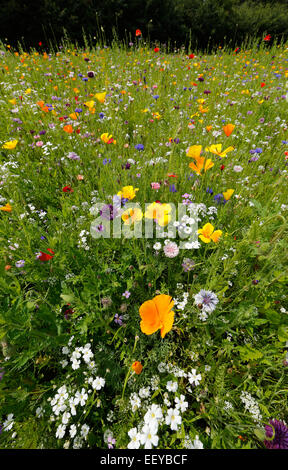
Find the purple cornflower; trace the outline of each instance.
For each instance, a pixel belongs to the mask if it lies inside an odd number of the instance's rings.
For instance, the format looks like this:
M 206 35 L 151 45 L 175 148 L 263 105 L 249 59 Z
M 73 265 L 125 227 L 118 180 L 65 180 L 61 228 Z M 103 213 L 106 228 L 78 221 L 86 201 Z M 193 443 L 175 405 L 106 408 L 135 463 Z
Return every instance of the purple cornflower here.
M 269 420 L 270 425 L 265 425 L 266 437 L 272 440 L 264 440 L 264 444 L 266 448 L 271 449 L 288 449 L 288 428 L 285 423 L 276 419 Z
M 120 327 L 123 323 L 123 319 L 122 315 L 118 315 L 117 312 L 114 317 L 114 322 L 120 325 Z
M 169 191 L 175 193 L 173 192 L 177 192 L 175 185 L 176 184 L 171 184 L 169 187 Z
M 206 193 L 208 193 L 212 195 L 213 195 L 213 190 L 212 189 L 208 187 L 206 190 Z
M 254 162 L 258 160 L 260 158 L 257 156 L 252 156 L 254 157 L 250 157 L 252 158 L 248 160 L 248 163 Z

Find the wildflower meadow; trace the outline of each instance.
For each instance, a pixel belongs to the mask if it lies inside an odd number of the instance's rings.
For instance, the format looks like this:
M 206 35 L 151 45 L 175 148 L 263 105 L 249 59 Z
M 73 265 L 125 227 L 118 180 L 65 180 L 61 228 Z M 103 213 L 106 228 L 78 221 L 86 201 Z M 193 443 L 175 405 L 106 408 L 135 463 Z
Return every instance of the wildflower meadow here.
M 0 449 L 288 449 L 287 405 L 288 329 L 288 44 L 273 42 L 269 36 L 236 48 L 216 47 L 208 53 L 181 48 L 168 50 L 161 45 L 141 42 L 141 30 L 137 30 L 135 42 L 76 46 L 66 40 L 55 49 L 43 46 L 27 51 L 2 43 L 0 49 L 0 227 L 1 231 L 0 390 Z

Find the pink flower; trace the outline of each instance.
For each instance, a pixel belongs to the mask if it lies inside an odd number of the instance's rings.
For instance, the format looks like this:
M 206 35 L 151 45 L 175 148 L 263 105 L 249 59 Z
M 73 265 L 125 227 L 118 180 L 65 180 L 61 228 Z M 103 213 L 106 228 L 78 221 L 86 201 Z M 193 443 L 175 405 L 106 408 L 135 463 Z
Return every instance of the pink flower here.
M 158 190 L 160 187 L 161 186 L 160 183 L 156 182 L 154 182 L 150 184 L 152 189 Z
M 177 256 L 179 252 L 179 248 L 175 242 L 168 242 L 164 247 L 163 249 L 166 257 L 171 258 L 173 258 Z
M 36 144 L 37 147 L 42 147 L 43 145 L 43 141 L 37 141 Z

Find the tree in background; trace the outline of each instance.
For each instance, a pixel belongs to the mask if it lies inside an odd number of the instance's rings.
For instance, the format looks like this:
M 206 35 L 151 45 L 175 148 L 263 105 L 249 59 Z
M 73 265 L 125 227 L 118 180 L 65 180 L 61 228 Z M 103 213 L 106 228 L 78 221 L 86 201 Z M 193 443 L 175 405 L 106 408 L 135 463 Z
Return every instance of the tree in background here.
M 107 44 L 116 37 L 127 42 L 135 40 L 135 32 L 137 28 L 141 29 L 143 36 L 149 40 L 180 45 L 190 43 L 192 47 L 206 48 L 208 44 L 215 45 L 224 43 L 239 44 L 246 36 L 257 35 L 261 36 L 266 33 L 288 36 L 288 25 L 287 18 L 288 0 L 254 0 L 148 0 L 144 2 L 139 0 L 77 0 L 44 0 L 40 2 L 36 0 L 14 0 L 6 1 L 0 0 L 0 39 L 7 39 L 11 45 L 17 45 L 17 41 L 24 41 L 24 47 L 37 46 L 40 40 L 45 46 L 50 40 L 55 44 L 63 38 L 64 30 L 72 41 L 77 41 L 83 45 L 83 29 L 88 37 L 100 39 Z

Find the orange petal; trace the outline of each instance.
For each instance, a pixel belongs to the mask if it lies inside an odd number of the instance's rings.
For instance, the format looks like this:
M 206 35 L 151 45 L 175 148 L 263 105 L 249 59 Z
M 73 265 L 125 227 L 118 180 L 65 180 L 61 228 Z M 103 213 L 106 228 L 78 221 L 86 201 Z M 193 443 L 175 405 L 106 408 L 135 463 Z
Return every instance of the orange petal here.
M 170 311 L 170 312 L 166 314 L 165 318 L 164 325 L 161 329 L 161 337 L 164 338 L 165 336 L 172 328 L 174 320 L 174 311 Z

